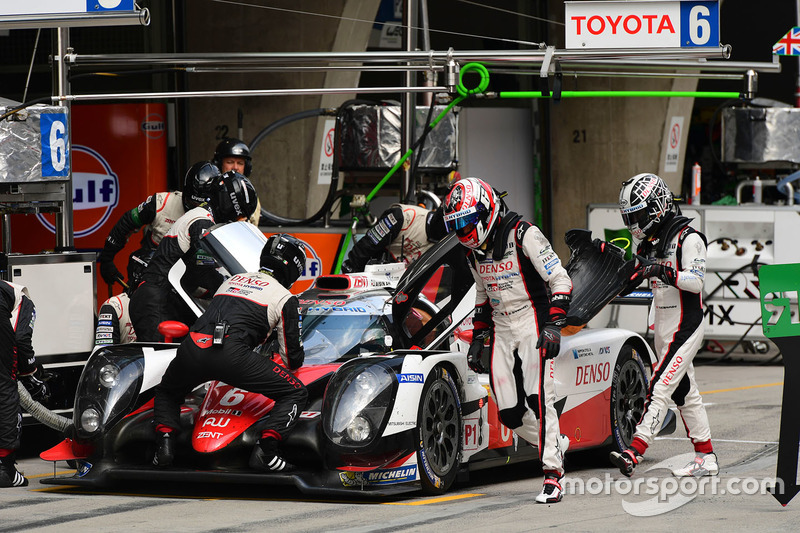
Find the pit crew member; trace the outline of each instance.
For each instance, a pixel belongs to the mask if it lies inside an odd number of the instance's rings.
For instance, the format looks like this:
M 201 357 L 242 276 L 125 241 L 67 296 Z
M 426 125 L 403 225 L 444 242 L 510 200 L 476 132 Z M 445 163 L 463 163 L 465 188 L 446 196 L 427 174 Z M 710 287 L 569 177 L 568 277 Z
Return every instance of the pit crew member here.
M 220 174 L 219 169 L 209 162 L 203 161 L 194 164 L 185 175 L 182 191 L 160 192 L 150 196 L 136 207 L 124 213 L 114 226 L 106 239 L 104 246 L 98 257 L 98 265 L 102 277 L 110 287 L 116 282 L 120 282 L 124 279 L 114 263 L 115 255 L 126 246 L 129 236 L 145 227 L 141 242 L 141 248 L 132 254 L 128 262 L 129 286 L 131 282 L 131 271 L 139 273 L 145 268 L 134 258 L 134 254 L 145 257 L 157 247 L 168 230 L 184 213 L 206 201 L 213 192 Z
M 704 235 L 689 226 L 690 219 L 677 214 L 672 194 L 662 179 L 654 174 L 642 173 L 622 183 L 619 201 L 622 218 L 638 245 L 638 263 L 629 285 L 632 289 L 646 279 L 653 293 L 654 319 L 654 343 L 659 362 L 654 370 L 646 398 L 644 415 L 635 430 L 631 447 L 621 452 L 611 452 L 610 459 L 624 475 L 631 476 L 646 450 L 650 446 L 666 415 L 670 398 L 677 405 L 696 454 L 695 459 L 683 468 L 672 471 L 675 476 L 703 476 L 716 475 L 719 469 L 716 455 L 713 450 L 709 422 L 696 382 L 692 361 L 703 342 L 704 330 L 702 295 L 706 266 L 706 240 Z
M 403 262 L 407 265 L 419 258 L 426 250 L 445 236 L 446 231 L 442 217 L 442 207 L 430 210 L 420 206 L 396 203 L 383 212 L 377 223 L 360 239 L 354 244 L 341 268 L 343 273 L 361 272 L 370 260 L 379 258 L 386 252 L 391 262 Z
M 553 249 L 538 227 L 522 220 L 520 215 L 508 211 L 499 194 L 488 183 L 476 178 L 466 178 L 455 183 L 446 196 L 444 203 L 444 219 L 449 231 L 455 231 L 459 240 L 468 250 L 467 256 L 477 288 L 476 309 L 473 321 L 473 341 L 469 351 L 469 360 L 473 369 L 480 371 L 477 358 L 487 338 L 493 338 L 490 374 L 490 382 L 502 423 L 526 440 L 538 447 L 545 475 L 542 491 L 536 498 L 537 503 L 555 503 L 561 501 L 563 493 L 560 481 L 564 474 L 563 454 L 570 441 L 560 433 L 558 415 L 554 406 L 554 360 L 560 349 L 561 328 L 565 326 L 573 283 Z
M 15 468 L 15 451 L 19 448 L 22 425 L 22 419 L 17 382 L 19 378 L 34 400 L 45 401 L 49 396 L 45 373 L 37 363 L 32 345 L 33 328 L 35 323 L 35 307 L 25 287 L 0 280 L 0 488 L 28 486 L 28 479 Z
M 278 234 L 270 237 L 261 251 L 260 271 L 236 275 L 225 281 L 213 298 L 209 307 L 193 326 L 190 335 L 181 343 L 175 359 L 171 362 L 155 392 L 155 420 L 160 442 L 152 464 L 162 467 L 171 465 L 174 459 L 174 433 L 179 427 L 180 405 L 187 394 L 197 385 L 209 380 L 219 380 L 236 387 L 265 395 L 275 401 L 274 407 L 261 422 L 261 437 L 250 458 L 250 466 L 259 470 L 274 472 L 291 471 L 294 467 L 279 455 L 278 445 L 294 427 L 307 402 L 307 389 L 292 372 L 303 365 L 304 356 L 298 300 L 288 290 L 304 270 L 306 254 L 303 244 L 288 234 Z M 284 367 L 253 351 L 275 330 Z
M 248 178 L 251 178 L 252 166 L 252 156 L 249 146 L 241 140 L 234 138 L 227 138 L 218 143 L 211 161 L 224 173 L 230 171 L 235 171 L 241 174 Z M 261 205 L 259 199 L 255 210 L 248 220 L 254 225 L 258 227 L 261 214 Z
M 216 271 L 216 263 L 203 252 L 200 246 L 200 239 L 207 230 L 216 223 L 222 223 L 245 219 L 251 215 L 256 205 L 256 193 L 250 181 L 241 174 L 232 171 L 220 176 L 217 193 L 211 195 L 210 201 L 188 211 L 173 225 L 161 241 L 143 275 L 143 281 L 132 295 L 130 307 L 131 319 L 139 341 L 163 342 L 164 338 L 158 331 L 158 325 L 164 320 L 177 320 L 191 325 L 195 318 L 179 296 L 172 291 L 168 276 L 170 270 L 177 261 L 183 260 L 187 269 L 181 283 L 191 292 L 198 288 L 203 288 L 212 295 L 222 282 L 222 275 Z

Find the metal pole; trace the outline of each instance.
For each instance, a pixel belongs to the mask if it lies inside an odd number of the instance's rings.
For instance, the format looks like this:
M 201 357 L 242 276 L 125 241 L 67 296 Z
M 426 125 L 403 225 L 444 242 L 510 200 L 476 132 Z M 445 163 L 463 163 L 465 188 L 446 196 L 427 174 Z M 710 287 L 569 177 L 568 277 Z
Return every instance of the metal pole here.
M 69 101 L 85 101 L 114 99 L 125 100 L 134 100 L 176 98 L 223 97 L 252 96 L 280 96 L 360 93 L 367 94 L 375 93 L 379 94 L 391 92 L 410 92 L 415 93 L 435 91 L 440 92 L 447 91 L 447 87 L 441 86 L 434 87 L 377 87 L 361 88 L 357 87 L 347 88 L 280 89 L 205 91 L 165 92 L 137 93 L 109 93 L 99 94 L 65 95 L 61 98 L 53 95 L 52 100 L 56 102 L 62 99 Z
M 0 29 L 18 29 L 51 28 L 113 26 L 136 25 L 148 26 L 150 22 L 149 10 L 145 8 L 138 11 L 128 12 L 106 12 L 101 14 L 89 13 L 34 14 L 16 15 L 6 15 L 0 16 Z
M 69 51 L 69 29 L 62 27 L 54 31 L 53 43 L 54 53 L 53 87 L 56 94 L 53 98 L 54 103 L 65 106 L 68 124 L 68 136 L 67 153 L 72 154 L 71 102 L 67 97 L 70 90 L 68 78 L 68 66 L 64 59 Z M 66 184 L 62 210 L 55 215 L 56 237 L 57 248 L 64 249 L 73 248 L 74 242 L 73 206 L 72 197 L 73 188 L 72 183 L 72 159 L 70 155 L 68 180 Z
M 401 147 L 400 154 L 405 154 L 412 145 L 415 125 L 416 99 L 413 93 L 407 91 L 403 94 L 401 111 L 402 115 Z M 417 0 L 405 0 L 406 6 L 404 17 L 406 50 L 410 52 L 415 51 L 417 40 L 414 28 L 417 24 Z M 404 201 L 410 192 L 412 185 L 411 165 L 403 165 L 402 184 L 400 192 L 400 201 Z M 404 74 L 405 87 L 409 88 L 414 86 L 416 81 L 414 72 L 408 71 Z
M 444 64 L 450 59 L 462 62 L 473 62 L 512 64 L 516 62 L 529 63 L 541 63 L 545 55 L 545 50 L 511 50 L 421 51 L 416 50 L 400 52 L 302 52 L 258 53 L 156 54 L 69 54 L 68 62 L 81 65 L 220 65 L 282 63 L 293 65 L 302 63 L 353 62 L 369 63 L 374 62 L 414 62 L 418 64 L 427 64 L 432 60 Z M 706 59 L 711 58 L 726 59 L 730 58 L 731 46 L 725 45 L 717 48 L 701 49 L 657 48 L 641 49 L 555 50 L 553 58 L 562 62 L 572 60 L 606 60 L 622 58 L 657 59 Z

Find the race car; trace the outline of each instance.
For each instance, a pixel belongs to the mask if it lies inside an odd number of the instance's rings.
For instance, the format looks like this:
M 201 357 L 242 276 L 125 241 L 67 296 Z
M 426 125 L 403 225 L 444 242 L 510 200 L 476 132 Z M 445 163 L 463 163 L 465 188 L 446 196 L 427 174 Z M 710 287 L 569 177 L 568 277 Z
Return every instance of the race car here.
M 465 356 L 471 333 L 470 317 L 474 307 L 474 284 L 456 236 L 450 234 L 403 272 L 398 282 L 398 267 L 374 268 L 363 274 L 319 277 L 315 286 L 299 295 L 306 357 L 304 366 L 295 372 L 309 390 L 309 401 L 295 429 L 281 445 L 282 455 L 298 469 L 287 473 L 257 473 L 246 466 L 259 432 L 256 424 L 274 405 L 271 399 L 214 381 L 195 389 L 183 405 L 175 466 L 162 470 L 151 465 L 157 437 L 152 425 L 154 389 L 177 350 L 176 343 L 139 343 L 98 348 L 85 366 L 76 395 L 71 438 L 40 455 L 44 460 L 74 460 L 79 467 L 73 476 L 43 479 L 42 483 L 99 486 L 132 480 L 290 484 L 309 494 L 339 493 L 382 496 L 417 490 L 432 494 L 446 493 L 461 472 L 538 458 L 537 450 L 499 422 L 487 375 L 471 371 Z M 556 364 L 555 385 L 562 432 L 570 438 L 570 451 L 596 447 L 624 448 L 630 443 L 635 425 L 642 415 L 650 369 L 656 358 L 646 342 L 636 333 L 620 329 L 584 329 L 564 338 Z M 266 238 L 247 223 L 233 223 L 213 229 L 204 239 L 204 247 L 230 275 L 258 269 L 258 257 Z M 201 314 L 203 308 L 181 289 L 179 265 L 169 276 L 176 290 Z M 274 355 L 269 344 L 261 350 L 266 358 Z

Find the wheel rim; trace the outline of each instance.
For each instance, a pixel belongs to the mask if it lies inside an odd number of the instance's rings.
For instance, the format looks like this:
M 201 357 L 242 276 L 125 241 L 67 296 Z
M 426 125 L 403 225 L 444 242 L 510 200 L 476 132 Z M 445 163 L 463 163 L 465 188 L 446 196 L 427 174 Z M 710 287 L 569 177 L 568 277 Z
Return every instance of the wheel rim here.
M 646 395 L 645 381 L 640 367 L 634 360 L 628 360 L 622 366 L 620 370 L 616 388 L 616 401 L 615 406 L 619 432 L 626 446 L 632 442 L 635 429 L 643 414 Z
M 423 405 L 421 434 L 423 450 L 431 467 L 437 475 L 444 476 L 454 466 L 459 447 L 459 429 L 458 410 L 456 402 L 450 387 L 445 381 L 437 380 L 429 390 Z

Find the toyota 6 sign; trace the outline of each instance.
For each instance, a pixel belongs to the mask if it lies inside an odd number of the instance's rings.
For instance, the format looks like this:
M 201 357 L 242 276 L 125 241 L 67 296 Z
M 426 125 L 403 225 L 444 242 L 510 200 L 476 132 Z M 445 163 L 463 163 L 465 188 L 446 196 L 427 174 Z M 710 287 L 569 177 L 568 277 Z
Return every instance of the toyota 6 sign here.
M 639 2 L 617 1 L 589 1 L 569 2 L 565 2 L 566 39 L 566 49 L 619 48 L 658 48 L 719 47 L 719 7 L 717 1 L 643 1 Z

